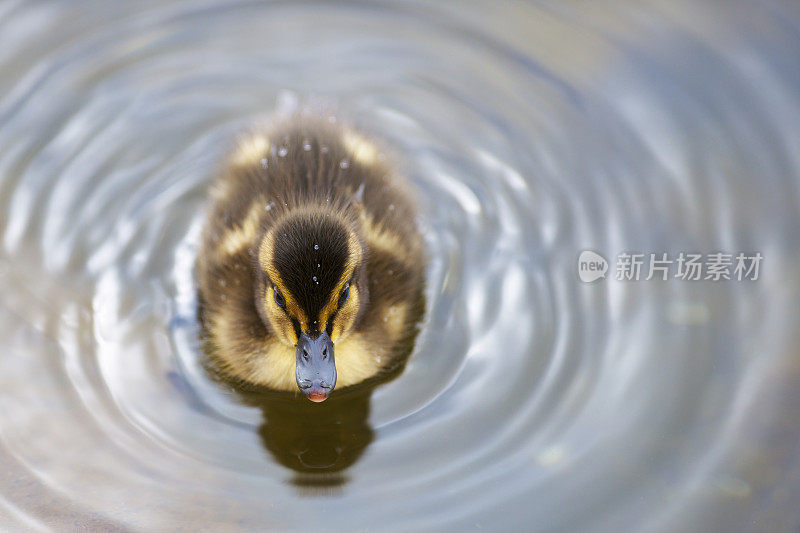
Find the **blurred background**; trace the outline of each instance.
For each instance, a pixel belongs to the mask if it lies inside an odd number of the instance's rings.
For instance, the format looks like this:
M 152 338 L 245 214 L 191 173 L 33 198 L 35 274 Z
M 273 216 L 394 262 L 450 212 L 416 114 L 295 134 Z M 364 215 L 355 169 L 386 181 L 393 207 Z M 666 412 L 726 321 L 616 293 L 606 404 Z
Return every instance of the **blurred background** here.
M 797 531 L 800 526 L 800 214 L 800 7 L 791 1 L 427 2 L 46 1 L 0 0 L 0 523 L 8 530 L 357 530 L 522 529 L 526 531 Z M 285 466 L 265 444 L 265 412 L 210 380 L 200 364 L 194 268 L 208 185 L 238 133 L 278 111 L 288 111 L 319 101 L 399 153 L 404 172 L 418 189 L 429 254 L 426 319 L 404 374 L 376 390 L 365 410 L 365 448 L 333 481 Z M 624 253 L 678 257 L 680 253 L 762 255 L 757 279 L 681 280 L 674 262 L 667 279 L 617 279 L 617 258 Z M 587 249 L 609 260 L 607 276 L 585 284 L 578 275 L 578 257 Z

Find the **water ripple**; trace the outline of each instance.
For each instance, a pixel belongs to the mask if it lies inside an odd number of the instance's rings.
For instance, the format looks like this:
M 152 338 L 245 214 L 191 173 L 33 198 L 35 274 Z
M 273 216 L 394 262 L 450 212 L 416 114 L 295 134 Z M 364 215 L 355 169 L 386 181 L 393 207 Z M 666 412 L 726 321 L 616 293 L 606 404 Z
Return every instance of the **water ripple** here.
M 800 518 L 794 504 L 800 495 L 798 317 L 798 275 L 800 79 L 792 59 L 800 55 L 800 14 L 785 2 L 733 2 L 721 9 L 691 2 L 592 5 L 555 3 L 429 4 L 414 2 L 153 2 L 108 5 L 87 0 L 58 6 L 21 2 L 0 3 L 0 335 L 5 348 L 0 375 L 0 516 L 10 527 L 60 529 L 78 524 L 96 529 L 306 529 L 311 522 L 341 529 L 407 530 L 470 527 L 551 530 L 747 530 L 797 530 Z M 429 257 L 426 321 L 404 374 L 376 390 L 368 407 L 369 444 L 349 468 L 328 478 L 289 471 L 270 451 L 262 409 L 210 379 L 201 362 L 194 269 L 208 184 L 237 134 L 275 110 L 309 100 L 327 103 L 395 150 L 419 192 Z M 761 252 L 765 258 L 758 282 L 616 281 L 612 267 L 604 281 L 583 285 L 576 275 L 577 256 L 587 248 L 610 258 L 621 252 Z

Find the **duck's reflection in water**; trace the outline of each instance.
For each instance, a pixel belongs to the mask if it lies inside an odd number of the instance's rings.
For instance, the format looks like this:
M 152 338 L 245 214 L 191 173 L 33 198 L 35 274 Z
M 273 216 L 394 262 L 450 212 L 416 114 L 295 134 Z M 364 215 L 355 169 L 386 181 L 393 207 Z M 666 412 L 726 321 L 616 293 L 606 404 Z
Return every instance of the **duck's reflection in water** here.
M 257 432 L 265 448 L 276 461 L 295 472 L 292 483 L 307 492 L 325 492 L 342 485 L 348 480 L 344 471 L 358 460 L 372 441 L 374 433 L 368 421 L 370 409 L 370 400 L 374 385 L 333 394 L 328 400 L 320 403 L 313 403 L 300 396 L 270 392 L 240 392 L 244 402 L 260 408 L 264 419 Z
M 356 462 L 373 439 L 374 432 L 368 423 L 371 389 L 336 395 L 321 403 L 314 403 L 302 398 L 265 398 L 258 406 L 262 411 L 264 420 L 259 429 L 259 434 L 265 447 L 278 462 L 298 473 L 296 480 L 300 485 L 323 486 L 336 485 L 344 481 L 341 472 Z

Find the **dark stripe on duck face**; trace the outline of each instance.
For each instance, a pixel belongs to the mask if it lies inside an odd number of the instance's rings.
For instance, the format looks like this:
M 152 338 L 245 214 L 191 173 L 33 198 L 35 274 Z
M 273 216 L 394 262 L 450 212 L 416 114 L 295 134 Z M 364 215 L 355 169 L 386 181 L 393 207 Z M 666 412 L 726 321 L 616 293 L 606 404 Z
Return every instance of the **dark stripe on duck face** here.
M 273 245 L 273 264 L 285 288 L 304 311 L 310 322 L 308 326 L 309 331 L 316 332 L 322 328 L 322 324 L 316 323 L 322 310 L 329 301 L 332 293 L 337 289 L 348 261 L 349 254 L 348 233 L 341 223 L 329 217 L 321 216 L 298 216 L 285 222 L 275 230 Z

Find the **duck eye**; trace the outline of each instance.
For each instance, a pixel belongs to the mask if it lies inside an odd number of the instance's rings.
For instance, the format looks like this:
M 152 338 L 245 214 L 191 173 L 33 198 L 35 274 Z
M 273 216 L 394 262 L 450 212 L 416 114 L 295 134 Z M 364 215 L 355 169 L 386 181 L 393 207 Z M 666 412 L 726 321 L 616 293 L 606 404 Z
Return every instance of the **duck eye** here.
M 279 290 L 277 288 L 275 289 L 274 290 L 274 299 L 276 304 L 280 307 L 284 309 L 286 304 L 284 298 Z
M 340 307 L 346 302 L 349 297 L 349 291 L 350 285 L 348 282 L 348 285 L 341 291 L 338 303 L 339 308 Z

